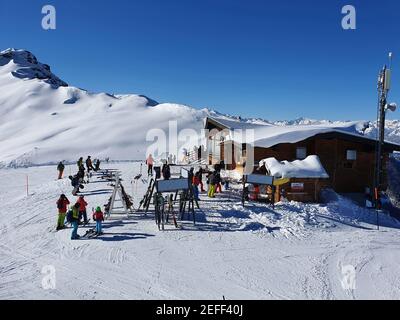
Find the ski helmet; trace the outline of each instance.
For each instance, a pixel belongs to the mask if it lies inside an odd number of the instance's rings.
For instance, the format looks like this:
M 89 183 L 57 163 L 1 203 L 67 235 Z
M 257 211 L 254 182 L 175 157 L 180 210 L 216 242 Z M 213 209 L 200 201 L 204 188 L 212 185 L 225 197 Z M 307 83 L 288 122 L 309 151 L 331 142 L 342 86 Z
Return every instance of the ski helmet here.
M 101 208 L 99 206 L 96 208 L 96 212 L 101 212 Z

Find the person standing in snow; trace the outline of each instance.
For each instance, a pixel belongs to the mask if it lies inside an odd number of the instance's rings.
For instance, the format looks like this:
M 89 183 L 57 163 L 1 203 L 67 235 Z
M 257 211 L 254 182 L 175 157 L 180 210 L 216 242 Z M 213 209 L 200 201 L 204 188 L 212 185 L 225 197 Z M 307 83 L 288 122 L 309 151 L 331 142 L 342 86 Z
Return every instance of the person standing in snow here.
M 87 216 L 87 212 L 86 208 L 88 204 L 85 200 L 83 195 L 81 195 L 78 199 L 77 203 L 79 203 L 79 222 L 81 222 L 83 216 L 84 221 L 82 222 L 86 225 L 88 222 Z
M 96 172 L 100 170 L 100 159 L 97 159 L 97 161 L 95 161 L 95 166 L 94 171 Z
M 82 169 L 80 168 L 83 167 L 83 157 L 80 157 L 78 161 L 77 162 L 78 170 Z
M 102 223 L 104 220 L 104 215 L 100 207 L 97 207 L 95 213 L 94 211 L 92 217 L 96 224 L 96 234 L 99 235 L 103 234 L 102 231 Z
M 203 181 L 203 168 L 200 167 L 199 172 L 198 170 L 199 184 L 201 188 L 201 192 L 205 192 L 204 185 L 202 179 Z
M 91 158 L 91 156 L 87 156 L 89 157 L 87 158 L 85 163 L 86 165 L 87 171 L 90 172 L 92 170 L 94 170 L 93 164 Z
M 65 168 L 65 166 L 62 161 L 58 164 L 57 169 L 59 173 L 58 178 L 58 180 L 62 179 L 64 170 Z
M 220 171 L 216 171 L 214 177 L 215 192 L 218 193 L 222 193 L 222 187 L 221 183 L 222 181 Z
M 214 172 L 210 172 L 210 174 L 208 176 L 208 182 L 209 186 L 208 193 L 208 197 L 213 198 L 215 197 L 215 182 L 216 184 L 215 174 Z
M 152 156 L 152 154 L 150 154 L 146 160 L 146 163 L 148 167 L 148 176 L 153 176 L 153 170 L 154 160 Z
M 169 180 L 171 176 L 170 167 L 168 163 L 165 163 L 162 168 L 162 173 L 164 181 L 165 180 Z
M 79 209 L 80 205 L 81 204 L 77 203 L 71 208 L 72 213 L 71 222 L 73 228 L 71 236 L 71 240 L 76 240 L 80 238 L 79 234 L 78 236 L 79 217 Z
M 57 202 L 58 214 L 57 228 L 56 229 L 57 231 L 63 229 L 64 229 L 65 225 L 64 224 L 67 211 L 67 208 L 70 203 L 70 202 L 66 196 L 64 195 L 66 194 L 61 194 L 61 195 Z
M 199 172 L 196 172 L 196 173 L 193 177 L 192 181 L 192 185 L 193 193 L 195 200 L 199 201 L 199 191 L 198 187 L 200 183 L 199 174 Z

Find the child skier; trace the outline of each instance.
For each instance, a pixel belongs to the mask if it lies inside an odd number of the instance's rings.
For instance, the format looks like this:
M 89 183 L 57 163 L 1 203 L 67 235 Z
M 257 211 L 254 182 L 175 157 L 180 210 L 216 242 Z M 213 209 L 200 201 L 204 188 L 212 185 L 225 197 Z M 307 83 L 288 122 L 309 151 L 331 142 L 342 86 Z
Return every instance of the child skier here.
M 83 216 L 84 222 L 82 222 L 86 225 L 88 223 L 87 214 L 86 208 L 88 204 L 85 200 L 83 195 L 81 195 L 78 200 L 77 203 L 79 203 L 80 207 L 79 208 L 79 222 L 81 222 Z
M 102 212 L 100 207 L 97 207 L 95 212 L 93 212 L 93 216 L 92 217 L 95 222 L 96 220 L 96 234 L 98 235 L 102 235 L 102 223 L 104 220 L 104 216 L 103 212 Z
M 63 229 L 65 227 L 64 224 L 67 211 L 67 207 L 70 203 L 70 202 L 66 196 L 64 195 L 66 194 L 62 194 L 58 200 L 57 202 L 58 214 L 58 219 L 56 231 Z
M 80 237 L 78 234 L 79 216 L 79 209 L 80 205 L 81 204 L 77 203 L 71 208 L 72 213 L 71 222 L 73 228 L 71 236 L 71 240 L 76 240 L 80 238 Z
M 200 182 L 200 177 L 199 179 L 200 174 L 201 173 L 197 172 L 196 173 L 193 177 L 192 183 L 193 193 L 195 200 L 199 201 L 199 187 L 198 189 Z

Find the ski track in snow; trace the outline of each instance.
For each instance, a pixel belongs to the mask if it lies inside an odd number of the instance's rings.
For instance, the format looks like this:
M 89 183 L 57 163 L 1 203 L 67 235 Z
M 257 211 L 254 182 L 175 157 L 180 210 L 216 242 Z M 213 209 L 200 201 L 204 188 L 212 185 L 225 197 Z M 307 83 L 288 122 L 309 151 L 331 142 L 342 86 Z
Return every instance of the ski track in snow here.
M 327 205 L 290 203 L 278 203 L 274 211 L 269 205 L 251 203 L 242 208 L 237 190 L 211 200 L 202 195 L 201 208 L 197 214 L 197 226 L 185 220 L 181 231 L 168 226 L 165 232 L 158 232 L 152 215 L 135 214 L 132 218 L 120 217 L 104 222 L 105 235 L 96 239 L 70 240 L 71 229 L 54 232 L 57 216 L 55 203 L 60 193 L 66 193 L 70 200 L 74 201 L 68 179 L 55 181 L 55 167 L 31 167 L 33 168 L 0 170 L 0 179 L 7 182 L 0 185 L 0 200 L 3 204 L 0 211 L 0 299 L 220 299 L 224 296 L 228 299 L 377 299 L 400 298 L 400 259 L 399 224 L 387 217 L 383 217 L 381 232 L 376 231 L 368 212 L 343 199 Z M 125 189 L 130 193 L 136 189 L 134 200 L 136 208 L 147 186 L 140 182 L 135 186 L 129 182 L 139 171 L 139 163 L 108 164 L 107 166 L 122 169 Z M 104 204 L 109 196 L 107 182 L 86 184 L 85 193 L 102 189 L 106 192 L 87 196 L 89 215 L 92 207 Z M 343 290 L 341 268 L 352 264 L 356 270 L 356 290 Z M 42 290 L 42 267 L 52 265 L 56 270 L 56 290 Z M 27 174 L 31 184 L 30 193 L 27 197 L 24 183 Z M 81 236 L 87 228 L 80 228 Z

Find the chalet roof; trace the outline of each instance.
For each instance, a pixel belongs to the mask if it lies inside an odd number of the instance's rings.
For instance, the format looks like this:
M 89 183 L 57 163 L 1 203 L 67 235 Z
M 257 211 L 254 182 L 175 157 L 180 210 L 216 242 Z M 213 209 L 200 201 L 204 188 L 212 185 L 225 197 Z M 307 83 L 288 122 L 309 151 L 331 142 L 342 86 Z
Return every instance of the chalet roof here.
M 374 145 L 377 140 L 359 134 L 356 129 L 360 122 L 353 122 L 337 124 L 309 125 L 294 125 L 280 126 L 269 124 L 265 124 L 251 123 L 223 118 L 218 118 L 208 117 L 206 120 L 206 128 L 217 128 L 221 130 L 226 129 L 231 131 L 252 129 L 254 134 L 254 143 L 251 143 L 256 147 L 269 148 L 282 143 L 295 143 L 306 140 L 310 138 L 318 136 L 328 138 L 336 138 Z M 235 135 L 231 134 L 225 141 L 233 141 L 237 143 L 246 143 L 249 137 L 244 134 Z M 400 151 L 400 145 L 388 142 L 384 145 L 390 149 Z

